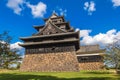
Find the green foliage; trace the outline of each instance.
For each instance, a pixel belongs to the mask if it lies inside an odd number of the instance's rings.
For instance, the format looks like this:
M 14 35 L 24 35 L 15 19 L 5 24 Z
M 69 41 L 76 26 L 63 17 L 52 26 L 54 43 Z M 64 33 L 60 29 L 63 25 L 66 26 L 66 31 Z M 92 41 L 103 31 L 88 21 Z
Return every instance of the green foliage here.
M 8 35 L 8 32 L 2 32 L 4 33 L 0 34 L 0 68 L 9 68 L 9 65 L 12 63 L 16 63 L 21 59 L 19 54 L 17 54 L 17 51 L 19 50 L 15 49 L 11 50 L 10 47 L 10 43 L 12 39 L 12 37 Z

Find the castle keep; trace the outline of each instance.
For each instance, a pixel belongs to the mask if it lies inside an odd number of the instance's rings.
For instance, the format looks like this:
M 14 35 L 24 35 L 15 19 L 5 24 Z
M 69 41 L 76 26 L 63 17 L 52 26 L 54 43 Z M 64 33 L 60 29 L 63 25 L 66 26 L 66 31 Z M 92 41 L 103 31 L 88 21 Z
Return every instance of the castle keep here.
M 38 32 L 35 34 L 29 37 L 21 37 L 20 39 L 24 41 L 24 43 L 19 45 L 25 48 L 25 56 L 23 60 L 23 62 L 20 68 L 21 71 L 38 71 L 45 72 L 64 71 L 70 71 L 89 70 L 100 70 L 103 65 L 102 61 L 103 57 L 100 55 L 103 54 L 103 50 L 99 50 L 99 46 L 94 45 L 92 48 L 92 46 L 88 46 L 89 48 L 88 50 L 87 46 L 81 46 L 80 48 L 79 31 L 75 32 L 73 28 L 70 26 L 69 22 L 66 22 L 64 18 L 64 16 L 59 16 L 54 13 L 49 18 L 45 19 L 44 18 L 45 24 L 41 26 L 34 26 L 34 27 Z

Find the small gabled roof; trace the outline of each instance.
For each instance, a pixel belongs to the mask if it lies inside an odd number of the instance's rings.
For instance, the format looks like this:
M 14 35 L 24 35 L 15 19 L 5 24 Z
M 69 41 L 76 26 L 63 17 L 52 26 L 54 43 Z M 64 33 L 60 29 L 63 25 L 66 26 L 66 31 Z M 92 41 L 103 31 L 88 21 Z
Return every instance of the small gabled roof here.
M 79 44 L 79 39 L 67 39 L 65 40 L 59 40 L 57 41 L 58 40 L 54 41 L 41 42 L 31 42 L 20 44 L 19 45 L 24 47 L 27 46 L 40 45 L 44 45 L 53 44 L 57 44 L 60 43 L 58 44 L 67 43 L 76 43 L 75 47 L 76 45 L 76 50 L 79 49 L 79 45 L 78 42 Z

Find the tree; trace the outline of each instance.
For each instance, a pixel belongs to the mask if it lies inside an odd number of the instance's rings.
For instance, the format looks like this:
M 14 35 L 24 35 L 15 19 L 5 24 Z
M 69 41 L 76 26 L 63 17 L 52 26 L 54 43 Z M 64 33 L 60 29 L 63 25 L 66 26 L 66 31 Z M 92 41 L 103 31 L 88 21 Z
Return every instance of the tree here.
M 117 39 L 116 41 L 111 44 L 108 45 L 106 49 L 106 53 L 105 60 L 106 65 L 111 66 L 113 66 L 116 70 L 120 69 L 120 40 Z
M 20 55 L 18 54 L 17 53 L 18 50 L 16 49 L 12 49 L 11 51 L 10 47 L 10 43 L 12 39 L 11 35 L 10 37 L 8 33 L 9 32 L 4 31 L 6 32 L 4 32 L 1 34 L 0 35 L 0 68 L 9 68 L 9 66 L 10 64 L 19 62 L 21 59 Z

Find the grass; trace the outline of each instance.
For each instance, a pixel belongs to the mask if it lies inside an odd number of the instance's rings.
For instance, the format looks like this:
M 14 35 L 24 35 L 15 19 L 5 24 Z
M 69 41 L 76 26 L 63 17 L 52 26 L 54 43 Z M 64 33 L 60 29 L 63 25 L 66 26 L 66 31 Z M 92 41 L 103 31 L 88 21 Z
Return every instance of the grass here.
M 17 70 L 0 70 L 0 80 L 120 80 L 120 75 L 113 73 L 115 72 L 105 71 L 88 71 L 72 72 L 21 72 Z

